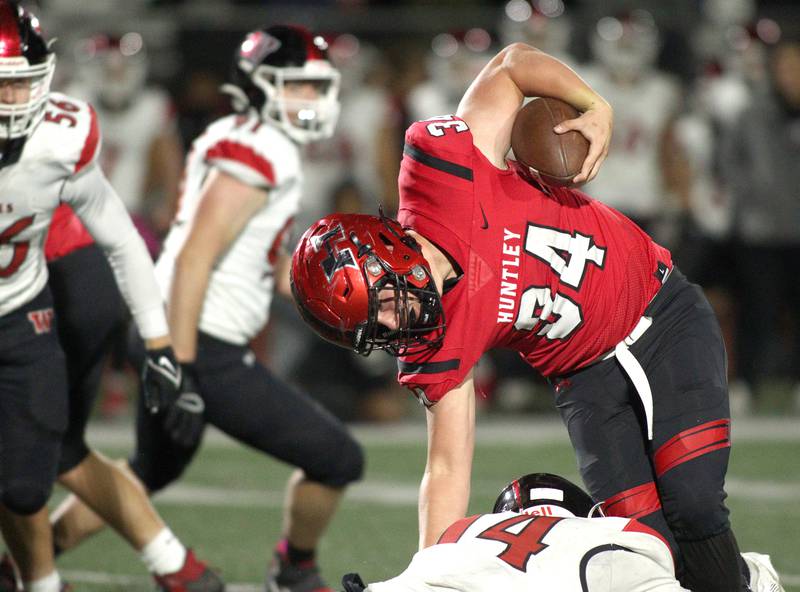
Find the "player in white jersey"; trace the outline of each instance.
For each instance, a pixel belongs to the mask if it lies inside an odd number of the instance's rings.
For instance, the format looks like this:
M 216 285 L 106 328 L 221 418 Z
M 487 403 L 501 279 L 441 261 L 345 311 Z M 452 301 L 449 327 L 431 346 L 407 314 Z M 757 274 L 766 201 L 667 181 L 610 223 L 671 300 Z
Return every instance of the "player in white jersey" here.
M 357 574 L 348 574 L 343 580 L 345 592 L 432 592 L 447 590 L 457 592 L 516 592 L 557 590 L 561 592 L 687 592 L 675 578 L 675 567 L 669 546 L 657 532 L 633 519 L 603 516 L 589 496 L 574 484 L 556 475 L 539 473 L 526 475 L 513 481 L 503 489 L 490 514 L 475 515 L 457 521 L 446 530 L 436 544 L 418 552 L 404 572 L 392 579 L 364 586 Z M 750 587 L 753 592 L 777 592 L 782 589 L 768 556 L 745 552 L 744 557 L 750 569 Z
M 640 9 L 618 17 L 608 16 L 599 20 L 590 41 L 595 61 L 579 71 L 582 77 L 613 106 L 615 114 L 614 132 L 608 156 L 601 171 L 588 187 L 592 195 L 630 217 L 649 233 L 653 232 L 655 223 L 668 208 L 667 192 L 671 178 L 669 166 L 671 124 L 680 107 L 680 88 L 676 81 L 654 67 L 659 47 L 658 32 L 650 14 Z
M 159 88 L 146 85 L 148 62 L 144 42 L 140 33 L 128 32 L 122 35 L 98 34 L 83 40 L 77 45 L 79 67 L 77 79 L 69 86 L 69 93 L 90 102 L 95 106 L 103 131 L 103 146 L 100 156 L 100 165 L 112 185 L 119 194 L 151 251 L 155 255 L 173 217 L 174 200 L 177 196 L 183 155 L 172 106 L 167 94 Z
M 490 34 L 484 29 L 474 28 L 465 32 L 445 33 L 438 34 L 432 39 L 431 48 L 426 64 L 428 77 L 410 90 L 406 102 L 411 121 L 426 119 L 433 116 L 455 112 L 459 102 L 467 87 L 492 57 L 491 45 L 492 41 Z
M 46 505 L 59 469 L 61 446 L 69 418 L 65 356 L 57 338 L 58 317 L 54 314 L 43 245 L 54 214 L 60 203 L 71 206 L 106 253 L 119 286 L 147 348 L 143 396 L 149 408 L 158 410 L 177 398 L 182 373 L 172 351 L 163 304 L 159 298 L 152 263 L 121 202 L 95 163 L 101 140 L 94 112 L 88 104 L 48 90 L 55 66 L 55 55 L 41 34 L 36 18 L 12 1 L 2 0 L 0 4 L 0 503 L 0 527 L 17 564 L 26 590 L 41 592 L 59 591 L 61 584 L 53 562 L 53 545 Z M 103 458 L 96 457 L 92 482 L 69 482 L 78 489 L 91 486 L 102 488 L 112 497 L 135 497 L 137 485 Z M 179 570 L 189 555 L 153 512 L 144 527 L 154 529 L 140 541 L 143 545 L 160 537 L 157 548 L 169 547 L 176 566 L 156 573 L 163 576 Z M 134 538 L 143 532 L 115 503 L 93 503 L 126 537 Z
M 271 592 L 326 590 L 314 562 L 315 550 L 346 485 L 360 477 L 364 465 L 361 448 L 337 420 L 304 395 L 295 392 L 258 363 L 247 343 L 264 327 L 276 282 L 289 283 L 281 243 L 298 205 L 302 177 L 298 144 L 330 136 L 338 113 L 338 73 L 326 59 L 324 40 L 298 27 L 274 26 L 247 34 L 235 56 L 233 82 L 223 88 L 232 95 L 235 114 L 212 123 L 194 143 L 187 161 L 185 182 L 175 220 L 157 264 L 157 273 L 168 308 L 176 354 L 187 375 L 178 404 L 162 414 L 139 413 L 137 450 L 129 465 L 152 493 L 178 478 L 197 450 L 207 421 L 238 440 L 299 468 L 288 486 L 283 540 L 277 546 L 266 584 Z M 71 538 L 76 541 L 99 526 L 77 503 L 67 514 L 74 524 L 82 523 L 81 531 Z

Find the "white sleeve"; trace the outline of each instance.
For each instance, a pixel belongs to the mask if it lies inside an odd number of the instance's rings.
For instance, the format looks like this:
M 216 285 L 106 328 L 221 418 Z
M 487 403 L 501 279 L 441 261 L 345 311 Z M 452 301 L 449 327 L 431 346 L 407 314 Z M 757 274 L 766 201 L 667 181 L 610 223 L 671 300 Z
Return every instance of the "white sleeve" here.
M 154 273 L 153 263 L 142 239 L 132 222 L 122 202 L 97 165 L 93 163 L 68 179 L 62 188 L 60 200 L 69 203 L 108 258 L 120 290 L 130 310 L 142 338 L 146 339 L 168 335 L 168 328 L 164 307 Z

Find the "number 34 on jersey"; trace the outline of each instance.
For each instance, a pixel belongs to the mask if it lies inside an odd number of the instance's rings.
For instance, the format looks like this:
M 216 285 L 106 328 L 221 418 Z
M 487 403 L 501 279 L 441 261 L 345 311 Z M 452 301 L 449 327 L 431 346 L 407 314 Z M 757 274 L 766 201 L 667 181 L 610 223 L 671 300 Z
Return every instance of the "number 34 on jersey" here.
M 549 286 L 523 285 L 518 313 L 514 316 L 515 300 L 519 289 L 518 280 L 521 257 L 531 256 L 549 265 L 559 278 L 559 283 L 578 291 L 590 264 L 602 269 L 606 254 L 606 249 L 595 244 L 593 237 L 584 235 L 578 232 L 570 233 L 554 228 L 528 223 L 525 238 L 505 228 L 504 233 L 501 285 L 497 319 L 498 323 L 514 323 L 515 330 L 532 331 L 551 340 L 568 338 L 582 323 L 582 313 L 579 305 L 559 290 L 553 295 Z

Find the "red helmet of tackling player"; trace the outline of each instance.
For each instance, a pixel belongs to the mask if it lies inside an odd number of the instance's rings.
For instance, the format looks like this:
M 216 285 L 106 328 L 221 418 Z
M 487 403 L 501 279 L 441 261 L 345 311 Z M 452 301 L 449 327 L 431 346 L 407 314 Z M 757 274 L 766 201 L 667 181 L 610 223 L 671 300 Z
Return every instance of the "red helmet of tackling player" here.
M 537 515 L 563 517 L 590 517 L 596 505 L 590 496 L 579 487 L 565 478 L 549 473 L 535 473 L 526 475 L 514 480 L 504 487 L 495 502 L 493 509 L 494 513 L 512 511 Z
M 322 337 L 336 344 L 366 355 L 374 349 L 382 349 L 394 355 L 419 353 L 437 347 L 444 335 L 444 323 L 440 298 L 433 281 L 430 268 L 414 238 L 408 235 L 397 222 L 388 218 L 359 214 L 333 214 L 318 221 L 304 233 L 293 255 L 291 274 L 292 290 L 296 304 L 304 320 Z M 394 327 L 379 323 L 380 311 L 392 307 L 394 312 Z
M 55 66 L 55 56 L 41 32 L 38 19 L 15 2 L 6 0 L 0 0 L 0 84 L 2 88 L 0 95 L 0 139 L 14 139 L 27 137 L 42 119 Z

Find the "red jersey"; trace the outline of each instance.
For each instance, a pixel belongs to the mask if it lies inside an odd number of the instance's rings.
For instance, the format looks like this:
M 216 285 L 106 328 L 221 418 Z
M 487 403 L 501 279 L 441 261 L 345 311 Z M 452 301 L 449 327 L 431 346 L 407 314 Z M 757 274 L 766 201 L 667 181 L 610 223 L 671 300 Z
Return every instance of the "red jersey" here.
M 557 188 L 546 193 L 526 181 L 516 172 L 513 160 L 505 170 L 496 168 L 473 144 L 468 124 L 453 115 L 415 123 L 407 131 L 399 181 L 400 199 L 398 221 L 442 248 L 463 273 L 458 282 L 441 296 L 446 329 L 442 347 L 433 354 L 401 358 L 398 380 L 413 390 L 425 403 L 434 403 L 459 384 L 484 352 L 496 346 L 515 350 L 544 376 L 559 375 L 582 368 L 609 351 L 632 331 L 648 304 L 661 286 L 665 271 L 672 267 L 671 255 L 622 214 L 576 190 Z
M 67 255 L 78 249 L 92 244 L 94 240 L 69 205 L 61 204 L 55 209 L 45 244 L 45 258 L 49 262 Z

